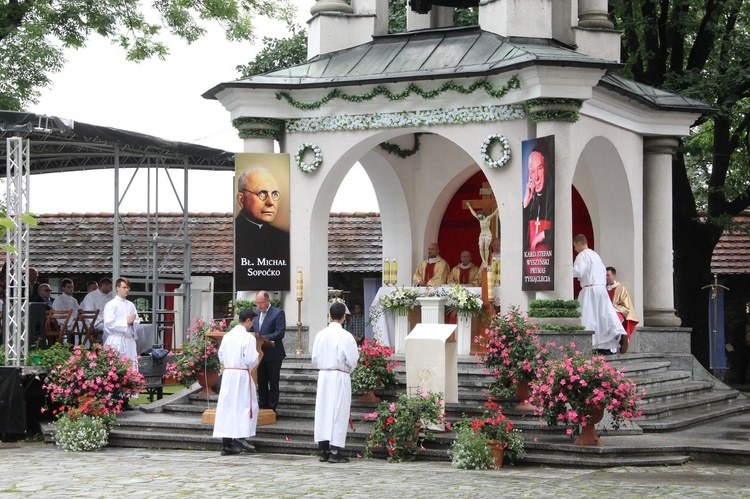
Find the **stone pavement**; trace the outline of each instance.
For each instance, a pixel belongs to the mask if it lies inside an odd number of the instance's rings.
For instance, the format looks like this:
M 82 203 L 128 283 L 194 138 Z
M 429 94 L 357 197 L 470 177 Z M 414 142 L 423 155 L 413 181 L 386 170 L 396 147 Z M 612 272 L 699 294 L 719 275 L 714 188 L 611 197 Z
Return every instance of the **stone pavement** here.
M 20 442 L 0 444 L 0 498 L 105 497 L 109 498 L 138 497 L 170 498 L 175 497 L 327 497 L 355 498 L 393 496 L 413 498 L 533 497 L 582 498 L 603 495 L 622 498 L 673 497 L 750 498 L 750 466 L 692 463 L 674 467 L 624 467 L 599 469 L 508 466 L 498 470 L 469 471 L 453 469 L 447 462 L 418 462 L 389 464 L 383 460 L 352 459 L 348 464 L 319 463 L 316 457 L 272 454 L 246 454 L 222 457 L 217 452 L 116 448 L 108 448 L 92 453 L 65 453 L 53 445 Z

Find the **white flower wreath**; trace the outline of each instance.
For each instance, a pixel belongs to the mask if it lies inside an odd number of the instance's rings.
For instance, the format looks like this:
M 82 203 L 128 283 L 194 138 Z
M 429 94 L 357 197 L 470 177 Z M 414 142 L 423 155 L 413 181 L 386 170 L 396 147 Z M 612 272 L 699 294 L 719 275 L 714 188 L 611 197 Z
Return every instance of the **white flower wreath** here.
M 315 143 L 303 143 L 298 149 L 295 155 L 295 161 L 302 172 L 309 173 L 314 171 L 322 164 L 322 157 L 321 150 Z M 303 157 L 307 151 L 312 151 L 314 155 L 314 159 L 311 163 L 307 164 L 303 162 Z
M 509 161 L 511 152 L 508 140 L 503 136 L 499 134 L 494 134 L 487 137 L 482 144 L 480 151 L 481 156 L 486 165 L 491 168 L 499 168 Z M 488 151 L 494 142 L 498 142 L 502 148 L 502 155 L 499 159 L 494 160 L 489 156 Z

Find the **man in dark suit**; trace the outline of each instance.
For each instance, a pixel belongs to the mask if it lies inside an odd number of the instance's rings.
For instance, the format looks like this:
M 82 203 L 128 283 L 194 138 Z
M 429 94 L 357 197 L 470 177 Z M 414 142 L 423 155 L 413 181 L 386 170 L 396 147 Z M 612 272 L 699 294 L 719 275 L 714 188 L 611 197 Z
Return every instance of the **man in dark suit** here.
M 237 290 L 266 289 L 281 291 L 289 289 L 290 273 L 290 240 L 288 232 L 272 225 L 276 218 L 281 197 L 278 181 L 270 171 L 262 167 L 253 167 L 243 171 L 238 180 L 237 203 L 240 211 L 235 220 L 235 281 Z
M 271 409 L 275 411 L 279 400 L 279 390 L 280 372 L 283 359 L 286 355 L 282 340 L 285 334 L 286 322 L 284 311 L 271 305 L 269 294 L 265 291 L 259 291 L 256 295 L 256 303 L 258 314 L 253 323 L 253 331 L 258 332 L 263 339 L 276 342 L 274 347 L 263 347 L 263 357 L 258 367 L 257 374 L 259 405 L 260 409 Z
M 37 303 L 46 303 L 46 310 L 51 310 L 52 308 L 53 301 L 51 297 L 51 288 L 49 284 L 43 283 L 39 285 L 38 292 L 30 301 Z

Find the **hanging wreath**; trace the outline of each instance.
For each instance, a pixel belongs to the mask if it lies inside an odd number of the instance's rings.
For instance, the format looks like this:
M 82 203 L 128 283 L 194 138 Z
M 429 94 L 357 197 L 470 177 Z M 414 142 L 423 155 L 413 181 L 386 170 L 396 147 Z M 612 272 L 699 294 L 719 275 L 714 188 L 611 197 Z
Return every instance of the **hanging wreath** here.
M 315 171 L 322 163 L 322 156 L 320 148 L 315 143 L 303 143 L 298 149 L 295 155 L 295 161 L 302 172 L 307 173 Z M 308 151 L 310 151 L 314 154 L 314 158 L 312 162 L 308 164 L 303 162 L 303 158 Z
M 494 134 L 487 137 L 482 144 L 480 152 L 482 158 L 486 165 L 491 168 L 498 168 L 509 162 L 511 151 L 508 140 L 503 136 L 499 134 Z M 497 160 L 493 160 L 488 153 L 494 143 L 499 143 L 502 148 L 502 155 Z

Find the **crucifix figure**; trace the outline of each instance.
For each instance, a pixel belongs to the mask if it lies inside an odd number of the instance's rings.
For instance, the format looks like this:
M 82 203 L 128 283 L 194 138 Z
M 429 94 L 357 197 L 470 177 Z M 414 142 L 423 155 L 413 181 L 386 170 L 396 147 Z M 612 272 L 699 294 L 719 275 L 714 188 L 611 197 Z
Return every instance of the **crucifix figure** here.
M 478 243 L 479 251 L 482 261 L 482 268 L 488 268 L 488 263 L 490 256 L 491 243 L 493 236 L 490 227 L 491 220 L 497 215 L 497 207 L 492 214 L 486 217 L 481 210 L 477 214 L 473 209 L 470 202 L 468 200 L 466 204 L 473 216 L 479 221 L 480 227 L 480 233 Z

